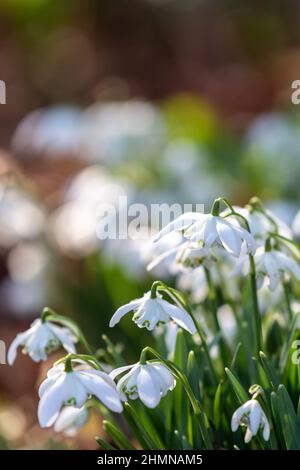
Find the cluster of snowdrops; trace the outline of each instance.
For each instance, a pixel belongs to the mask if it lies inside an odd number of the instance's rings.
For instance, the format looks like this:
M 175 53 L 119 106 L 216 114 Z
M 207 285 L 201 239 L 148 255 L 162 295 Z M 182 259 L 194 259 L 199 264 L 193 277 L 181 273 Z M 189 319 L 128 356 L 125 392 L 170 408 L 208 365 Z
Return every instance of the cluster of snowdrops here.
M 127 366 L 123 351 L 105 336 L 102 352 L 92 350 L 83 333 L 72 320 L 46 308 L 28 330 L 17 335 L 8 352 L 8 362 L 13 365 L 19 345 L 36 362 L 44 360 L 55 350 L 62 348 L 68 353 L 54 364 L 39 388 L 38 419 L 41 427 L 51 427 L 68 435 L 74 435 L 87 421 L 91 408 L 99 410 L 104 419 L 103 424 L 108 440 L 97 437 L 98 442 L 104 449 L 220 449 L 224 448 L 281 449 L 300 449 L 299 402 L 300 378 L 296 345 L 300 327 L 297 298 L 300 278 L 299 249 L 290 229 L 254 198 L 243 208 L 233 206 L 223 197 L 214 201 L 210 214 L 185 213 L 163 228 L 152 242 L 159 243 L 174 232 L 180 234 L 180 241 L 152 262 L 149 270 L 160 263 L 177 265 L 177 269 L 191 282 L 185 283 L 186 293 L 156 280 L 144 296 L 118 308 L 110 321 L 110 327 L 114 327 L 126 314 L 132 313 L 132 319 L 138 328 L 145 328 L 153 333 L 150 344 L 142 350 L 138 362 Z M 226 334 L 223 319 L 224 306 L 230 311 L 233 321 L 230 335 Z M 205 294 L 198 302 L 195 294 L 201 282 L 205 284 Z M 267 302 L 260 298 L 266 289 L 271 294 Z M 83 353 L 77 353 L 77 343 Z

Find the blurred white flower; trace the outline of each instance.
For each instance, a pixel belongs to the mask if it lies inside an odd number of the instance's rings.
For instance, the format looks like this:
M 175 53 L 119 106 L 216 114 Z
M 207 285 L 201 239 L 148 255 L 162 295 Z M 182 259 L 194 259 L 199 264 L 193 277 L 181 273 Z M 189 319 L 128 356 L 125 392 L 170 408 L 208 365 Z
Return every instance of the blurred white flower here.
M 89 415 L 87 408 L 83 405 L 82 407 L 78 408 L 71 406 L 67 406 L 62 409 L 54 425 L 54 430 L 57 432 L 61 432 L 65 435 L 69 437 L 73 437 L 84 425 L 87 422 Z
M 145 158 L 155 155 L 157 153 L 165 139 L 165 123 L 158 109 L 146 102 L 140 101 L 97 103 L 87 109 L 83 116 L 82 128 L 80 137 L 82 148 L 92 161 L 97 161 L 104 160 L 107 164 L 112 166 L 121 163 L 122 161 L 136 159 L 140 161 L 141 157 L 145 156 Z
M 46 320 L 44 322 L 40 319 L 36 319 L 31 325 L 31 327 L 26 331 L 18 334 L 12 343 L 8 351 L 8 361 L 9 365 L 13 364 L 16 358 L 18 346 L 23 346 L 23 352 L 29 355 L 33 361 L 38 362 L 46 359 L 48 355 L 62 346 L 68 353 L 76 353 L 75 344 L 78 340 L 69 329 L 54 324 Z
M 25 156 L 40 153 L 46 154 L 50 156 L 57 157 L 57 155 L 70 153 L 74 154 L 78 153 L 78 139 L 81 116 L 81 111 L 75 107 L 67 106 L 53 106 L 53 107 L 37 110 L 27 115 L 19 124 L 13 136 L 12 143 L 13 150 L 17 153 Z
M 234 207 L 235 210 L 244 217 L 246 218 L 249 224 L 251 233 L 258 241 L 264 242 L 268 236 L 269 233 L 277 233 L 288 238 L 292 238 L 292 232 L 286 223 L 278 217 L 271 211 L 268 209 L 264 209 L 265 214 L 260 211 L 254 209 L 250 211 L 248 208 Z
M 198 267 L 193 269 L 186 269 L 179 273 L 176 279 L 176 286 L 179 290 L 183 290 L 185 292 L 189 292 L 193 302 L 200 303 L 205 300 L 208 294 L 208 289 L 205 272 L 203 266 Z
M 273 249 L 270 251 L 265 251 L 264 247 L 260 247 L 257 252 L 255 256 L 256 269 L 257 273 L 258 281 L 258 286 L 260 287 L 262 283 L 264 276 L 267 276 L 269 280 L 269 289 L 273 291 L 277 288 L 279 283 L 284 277 L 286 275 L 294 277 L 300 282 L 300 265 L 292 256 L 287 254 L 282 251 L 277 250 Z
M 161 325 L 153 331 L 153 334 L 156 339 L 163 337 L 164 342 L 168 353 L 168 357 L 171 359 L 175 350 L 177 335 L 177 334 L 179 330 L 178 324 L 172 321 L 162 325 Z
M 48 371 L 47 377 L 40 386 L 39 391 L 40 401 L 38 407 L 38 417 L 41 427 L 50 427 L 55 423 L 63 406 L 74 406 L 80 409 L 90 396 L 94 396 L 109 409 L 114 412 L 122 412 L 123 408 L 115 384 L 108 374 L 91 368 L 85 368 L 84 370 L 74 369 L 68 372 L 61 367 L 54 367 Z
M 300 237 L 300 210 L 299 210 L 296 215 L 293 221 L 292 228 L 292 230 L 295 236 L 298 240 Z
M 237 325 L 236 321 L 232 307 L 228 304 L 223 304 L 223 305 L 219 307 L 217 312 L 218 318 L 219 323 L 223 334 L 228 344 L 233 344 L 233 340 L 235 335 L 237 331 Z
M 219 216 L 214 216 L 210 214 L 190 213 L 185 213 L 163 228 L 154 239 L 155 242 L 170 232 L 184 230 L 184 236 L 193 241 L 202 241 L 205 248 L 209 248 L 215 245 L 219 245 L 230 254 L 237 258 L 240 254 L 243 242 L 245 242 L 249 253 L 254 254 L 256 247 L 254 238 L 249 232 L 240 226 L 236 220 L 230 221 Z
M 151 298 L 151 293 L 149 290 L 142 298 L 134 300 L 120 307 L 114 314 L 110 321 L 109 326 L 113 327 L 120 321 L 123 316 L 132 311 L 134 312 L 132 320 L 136 323 L 139 328 L 146 328 L 150 331 L 154 329 L 157 325 L 168 323 L 171 320 L 175 321 L 178 325 L 192 334 L 194 334 L 196 330 L 193 320 L 186 310 L 165 300 L 160 295 L 155 298 Z
M 144 364 L 139 363 L 128 366 L 121 367 L 116 369 L 110 373 L 110 377 L 114 379 L 119 375 L 128 372 L 118 381 L 117 388 L 123 401 L 127 401 L 128 398 L 134 400 L 138 398 L 149 408 L 155 408 L 159 403 L 162 397 L 166 395 L 168 391 L 173 390 L 176 384 L 176 381 L 171 373 L 166 366 L 158 362 L 148 362 Z
M 20 189 L 14 186 L 8 187 L 0 185 L 0 246 L 4 248 L 10 248 L 21 241 L 25 241 L 32 240 L 38 237 L 42 232 L 45 219 L 45 215 L 41 207 L 28 195 Z
M 270 426 L 267 418 L 258 401 L 253 399 L 246 402 L 235 411 L 232 417 L 231 424 L 231 428 L 233 432 L 237 431 L 237 430 L 240 425 L 246 427 L 245 443 L 249 443 L 253 436 L 254 436 L 258 433 L 259 429 L 262 429 L 264 441 L 268 441 L 270 436 Z

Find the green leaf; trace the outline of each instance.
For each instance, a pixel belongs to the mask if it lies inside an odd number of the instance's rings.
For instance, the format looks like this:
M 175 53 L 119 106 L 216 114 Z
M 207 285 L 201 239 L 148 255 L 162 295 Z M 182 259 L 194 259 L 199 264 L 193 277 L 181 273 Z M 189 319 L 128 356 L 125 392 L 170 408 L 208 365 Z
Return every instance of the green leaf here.
M 223 385 L 223 381 L 221 380 L 217 388 L 215 396 L 213 410 L 214 424 L 217 430 L 218 428 L 219 430 L 221 419 L 222 413 L 221 404 L 221 400 Z
M 260 362 L 261 364 L 268 380 L 271 389 L 275 390 L 275 386 L 276 388 L 279 384 L 279 381 L 266 355 L 261 351 L 259 352 Z
M 130 442 L 123 432 L 119 429 L 113 424 L 109 421 L 104 420 L 103 423 L 103 427 L 105 431 L 113 440 L 118 446 L 121 450 L 135 450 L 135 449 Z
M 300 450 L 300 428 L 296 413 L 295 412 L 293 404 L 287 391 L 285 387 L 281 384 L 278 388 L 277 397 L 278 395 L 278 407 L 280 415 L 281 423 L 286 444 L 288 450 Z
M 96 441 L 102 449 L 107 450 L 117 450 L 116 448 L 111 445 L 104 439 L 98 436 L 96 436 L 95 439 Z
M 283 372 L 285 368 L 292 346 L 292 345 L 297 328 L 298 323 L 299 325 L 300 313 L 297 313 L 294 317 L 292 321 L 291 326 L 288 333 L 287 339 L 281 353 L 280 360 L 280 368 L 281 372 Z
M 140 422 L 138 413 L 134 409 L 129 403 L 125 403 L 124 408 L 124 415 L 133 433 L 136 438 L 140 443 L 145 450 L 159 450 L 156 443 Z
M 244 387 L 242 385 L 239 380 L 236 376 L 229 368 L 225 368 L 225 371 L 234 391 L 238 399 L 241 404 L 245 403 L 249 398 L 248 394 Z

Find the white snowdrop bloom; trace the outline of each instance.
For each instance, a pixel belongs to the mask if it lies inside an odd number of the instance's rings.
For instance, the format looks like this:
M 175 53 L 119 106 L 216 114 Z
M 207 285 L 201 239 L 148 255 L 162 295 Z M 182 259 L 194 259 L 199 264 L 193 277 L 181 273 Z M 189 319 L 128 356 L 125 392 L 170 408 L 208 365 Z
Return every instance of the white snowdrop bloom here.
M 296 215 L 293 221 L 292 228 L 292 230 L 296 238 L 297 237 L 299 240 L 300 236 L 300 210 L 299 210 Z
M 63 406 L 73 406 L 77 408 L 81 408 L 90 396 L 94 396 L 109 409 L 114 412 L 122 412 L 123 408 L 115 384 L 108 374 L 95 369 L 86 367 L 74 369 L 70 371 L 65 371 L 62 364 L 59 366 L 55 366 L 48 371 L 47 377 L 42 383 L 39 388 L 39 395 L 40 399 L 38 407 L 38 419 L 41 427 L 50 427 L 55 423 Z
M 257 241 L 263 241 L 267 238 L 269 233 L 273 233 L 276 232 L 281 235 L 288 238 L 292 238 L 292 232 L 286 223 L 273 213 L 271 210 L 264 208 L 264 213 L 258 210 L 249 210 L 248 208 L 238 207 L 234 206 L 234 210 L 238 213 L 242 215 L 248 221 L 251 233 Z M 225 211 L 220 215 L 225 215 L 229 211 Z
M 163 299 L 161 296 L 157 295 L 156 298 L 151 298 L 151 291 L 148 291 L 142 298 L 134 300 L 120 307 L 114 314 L 110 321 L 109 326 L 113 327 L 120 321 L 123 316 L 132 311 L 134 312 L 133 318 L 132 318 L 139 328 L 147 328 L 150 332 L 158 325 L 167 323 L 171 320 L 175 321 L 178 325 L 192 334 L 194 334 L 196 330 L 193 320 L 186 310 Z
M 62 432 L 65 436 L 71 437 L 75 435 L 79 430 L 87 422 L 89 415 L 87 408 L 84 406 L 78 408 L 71 406 L 67 406 L 63 408 L 54 424 L 54 430 L 57 432 Z
M 18 346 L 23 346 L 23 352 L 31 357 L 33 361 L 38 362 L 46 360 L 48 355 L 53 352 L 62 347 L 69 353 L 76 353 L 75 344 L 78 340 L 68 328 L 60 326 L 46 320 L 44 322 L 40 319 L 36 319 L 31 325 L 29 329 L 24 332 L 19 333 L 13 341 L 8 351 L 8 364 L 12 365 L 16 358 Z
M 273 291 L 277 288 L 279 283 L 284 277 L 286 275 L 295 277 L 300 282 L 300 266 L 298 262 L 291 256 L 283 252 L 274 249 L 270 251 L 265 251 L 263 247 L 260 247 L 257 252 L 255 256 L 256 268 L 258 280 L 258 286 L 260 287 L 262 283 L 264 276 L 267 276 L 269 280 L 269 289 Z
M 159 403 L 162 397 L 166 395 L 168 391 L 173 390 L 176 384 L 176 380 L 171 373 L 168 368 L 159 362 L 148 362 L 144 364 L 139 363 L 118 368 L 110 373 L 110 377 L 114 379 L 121 374 L 128 372 L 118 381 L 117 388 L 123 401 L 127 401 L 128 398 L 134 400 L 138 398 L 149 408 L 155 408 Z
M 204 248 L 209 248 L 215 245 L 221 246 L 226 251 L 237 258 L 240 254 L 243 243 L 245 242 L 249 253 L 254 254 L 256 247 L 255 241 L 252 235 L 246 230 L 240 226 L 236 219 L 229 220 L 219 216 L 215 216 L 211 214 L 189 213 L 185 213 L 176 219 L 159 232 L 153 241 L 158 241 L 160 238 L 173 231 L 183 230 L 185 237 L 192 241 L 203 242 Z
M 267 418 L 265 414 L 258 401 L 254 399 L 251 399 L 246 402 L 235 411 L 232 417 L 231 424 L 231 428 L 233 432 L 237 431 L 239 426 L 246 426 L 245 443 L 249 443 L 253 436 L 254 436 L 258 433 L 259 429 L 262 429 L 264 441 L 268 441 L 270 436 L 270 426 Z

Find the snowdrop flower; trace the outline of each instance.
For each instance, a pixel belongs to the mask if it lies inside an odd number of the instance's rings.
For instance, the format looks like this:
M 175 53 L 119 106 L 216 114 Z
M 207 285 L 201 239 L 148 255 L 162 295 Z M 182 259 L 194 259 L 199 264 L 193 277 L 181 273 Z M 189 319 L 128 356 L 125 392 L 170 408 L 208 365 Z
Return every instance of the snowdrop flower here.
M 263 437 L 265 441 L 268 441 L 270 436 L 270 426 L 266 416 L 260 405 L 258 401 L 254 399 L 251 399 L 246 402 L 235 411 L 232 417 L 231 424 L 231 428 L 233 432 L 237 431 L 239 425 L 246 426 L 245 443 L 249 443 L 253 436 L 255 436 L 261 428 L 263 432 Z
M 139 363 L 132 365 L 121 367 L 116 369 L 110 373 L 110 377 L 114 379 L 119 375 L 129 370 L 119 381 L 117 385 L 117 388 L 123 401 L 127 401 L 128 398 L 134 400 L 138 398 L 149 408 L 155 408 L 159 403 L 162 397 L 166 395 L 169 390 L 173 390 L 176 384 L 176 381 L 171 373 L 166 366 L 158 362 L 148 362 L 144 364 Z
M 292 257 L 285 253 L 274 249 L 266 252 L 262 246 L 255 256 L 256 267 L 257 271 L 258 279 L 258 286 L 260 287 L 264 276 L 268 276 L 269 280 L 269 289 L 273 291 L 278 287 L 279 282 L 283 279 L 284 275 L 291 275 L 295 277 L 300 282 L 300 265 Z
M 16 358 L 18 346 L 23 346 L 23 352 L 29 355 L 33 361 L 38 362 L 46 360 L 48 355 L 58 349 L 62 346 L 67 352 L 72 353 L 76 352 L 74 344 L 77 342 L 77 338 L 73 334 L 68 328 L 56 325 L 51 322 L 46 320 L 36 319 L 31 325 L 29 329 L 24 332 L 19 333 L 13 341 L 8 352 L 8 361 L 9 365 L 13 364 Z
M 151 291 L 148 291 L 142 298 L 134 300 L 120 307 L 114 314 L 110 321 L 109 326 L 114 327 L 121 319 L 124 315 L 131 311 L 135 312 L 132 318 L 139 328 L 147 328 L 150 332 L 158 325 L 167 323 L 171 320 L 175 321 L 178 325 L 192 334 L 194 334 L 196 330 L 193 320 L 186 310 L 181 307 L 170 303 L 157 294 L 156 298 L 151 298 Z
M 190 213 L 185 213 L 170 223 L 163 229 L 159 233 L 153 241 L 157 241 L 167 234 L 173 231 L 183 230 L 185 237 L 192 241 L 203 242 L 204 248 L 210 248 L 215 245 L 220 246 L 233 256 L 239 257 L 243 243 L 245 241 L 249 253 L 254 254 L 256 247 L 255 241 L 253 237 L 248 231 L 241 227 L 235 219 L 231 221 L 220 216 L 210 214 Z
M 65 436 L 71 437 L 75 435 L 82 426 L 87 422 L 89 415 L 87 408 L 84 406 L 78 408 L 71 406 L 67 406 L 62 409 L 54 425 L 54 430 L 57 432 L 62 432 Z
M 256 210 L 250 206 L 245 208 L 236 206 L 234 206 L 234 210 L 241 215 L 248 221 L 251 233 L 255 239 L 259 242 L 259 241 L 264 242 L 267 237 L 268 237 L 269 233 L 276 232 L 281 235 L 288 238 L 292 238 L 292 232 L 289 228 L 287 224 L 278 217 L 271 211 L 269 209 L 263 208 L 263 210 Z M 224 215 L 229 213 L 227 209 L 220 215 Z M 253 199 L 251 200 L 255 205 L 255 201 Z
M 66 371 L 64 365 L 60 364 L 59 366 L 55 366 L 48 371 L 47 377 L 40 386 L 39 391 L 40 401 L 38 407 L 38 419 L 41 427 L 50 427 L 55 423 L 63 406 L 74 406 L 80 409 L 88 399 L 90 395 L 94 396 L 109 409 L 114 412 L 120 413 L 123 409 L 115 384 L 108 374 L 92 368 L 76 369 L 71 369 Z

